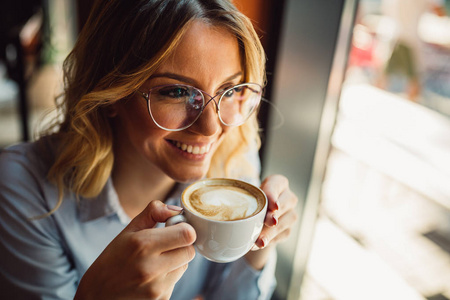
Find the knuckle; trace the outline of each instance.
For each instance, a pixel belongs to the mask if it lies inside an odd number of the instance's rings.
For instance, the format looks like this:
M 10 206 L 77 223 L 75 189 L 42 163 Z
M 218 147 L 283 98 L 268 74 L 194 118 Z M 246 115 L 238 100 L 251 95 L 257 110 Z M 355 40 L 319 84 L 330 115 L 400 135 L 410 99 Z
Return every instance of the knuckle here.
M 290 185 L 289 184 L 289 180 L 284 176 L 280 174 L 276 174 L 269 177 L 269 178 L 274 181 L 277 185 L 286 186 Z
M 296 212 L 295 211 L 292 215 L 293 223 L 297 221 L 299 218 L 299 214 Z
M 181 223 L 183 224 L 179 224 L 180 229 L 179 229 L 178 233 L 179 237 L 178 237 L 181 242 L 185 244 L 191 244 L 195 241 L 196 235 L 195 231 L 194 231 L 193 227 L 185 223 Z
M 146 283 L 151 281 L 155 278 L 156 274 L 154 274 L 154 272 L 146 270 L 142 268 L 140 268 L 136 270 L 136 280 L 140 283 Z
M 143 250 L 145 247 L 145 242 L 143 238 L 137 233 L 138 234 L 134 234 L 130 237 L 129 242 L 130 248 L 134 250 L 139 252 Z
M 286 238 L 290 236 L 291 234 L 292 229 L 290 227 L 285 230 L 283 235 L 282 236 Z
M 151 283 L 155 281 L 161 274 L 160 268 L 159 268 L 155 265 L 152 263 L 146 263 L 142 261 L 138 260 L 134 263 L 134 272 L 132 277 L 134 281 L 143 286 L 149 285 L 153 285 Z
M 152 247 L 152 241 L 151 243 L 152 238 L 144 235 L 138 232 L 134 234 L 130 237 L 128 242 L 127 247 L 131 254 L 132 255 L 138 259 L 147 257 L 147 258 L 154 255 L 154 247 Z
M 277 236 L 276 241 L 277 242 L 282 242 L 288 239 L 288 238 L 290 234 L 290 230 L 286 230 L 284 231 L 280 234 Z
M 290 215 L 288 221 L 289 219 L 290 223 L 295 223 L 298 219 L 298 213 L 295 211 L 293 211 Z
M 157 208 L 159 205 L 158 201 L 156 200 L 152 200 L 149 204 L 148 206 L 151 211 L 157 209 Z
M 282 175 L 278 175 L 277 179 L 278 178 L 281 181 L 284 186 L 289 186 L 289 182 L 288 178 Z

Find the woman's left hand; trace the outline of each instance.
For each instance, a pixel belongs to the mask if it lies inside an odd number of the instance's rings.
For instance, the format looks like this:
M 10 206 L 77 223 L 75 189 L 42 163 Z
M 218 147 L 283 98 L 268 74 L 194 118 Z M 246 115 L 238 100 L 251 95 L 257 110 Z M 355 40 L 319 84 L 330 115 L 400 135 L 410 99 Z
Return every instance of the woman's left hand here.
M 254 250 L 259 251 L 250 251 L 246 256 L 247 261 L 256 269 L 261 269 L 267 261 L 269 249 L 290 236 L 291 229 L 298 217 L 297 212 L 295 208 L 299 198 L 290 190 L 288 179 L 281 175 L 273 175 L 266 178 L 262 183 L 261 188 L 265 193 L 268 199 L 268 208 L 263 229 L 255 244 Z

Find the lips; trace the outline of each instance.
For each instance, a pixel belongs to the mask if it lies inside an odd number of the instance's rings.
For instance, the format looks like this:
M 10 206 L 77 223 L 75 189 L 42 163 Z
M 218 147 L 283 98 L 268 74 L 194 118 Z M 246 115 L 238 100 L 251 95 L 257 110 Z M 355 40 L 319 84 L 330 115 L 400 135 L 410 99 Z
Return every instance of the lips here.
M 192 154 L 200 155 L 205 154 L 209 152 L 211 148 L 211 144 L 201 146 L 195 145 L 191 145 L 183 143 L 176 141 L 171 141 L 173 145 L 185 152 Z

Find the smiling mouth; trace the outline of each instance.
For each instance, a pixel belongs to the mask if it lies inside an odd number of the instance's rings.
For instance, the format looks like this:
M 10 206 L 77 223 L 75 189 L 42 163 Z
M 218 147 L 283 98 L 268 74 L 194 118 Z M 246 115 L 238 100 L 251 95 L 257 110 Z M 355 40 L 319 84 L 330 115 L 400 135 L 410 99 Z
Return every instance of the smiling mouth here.
M 190 145 L 183 143 L 175 141 L 171 141 L 173 145 L 174 145 L 181 150 L 188 153 L 193 154 L 200 155 L 205 154 L 209 152 L 211 148 L 211 144 L 204 146 Z

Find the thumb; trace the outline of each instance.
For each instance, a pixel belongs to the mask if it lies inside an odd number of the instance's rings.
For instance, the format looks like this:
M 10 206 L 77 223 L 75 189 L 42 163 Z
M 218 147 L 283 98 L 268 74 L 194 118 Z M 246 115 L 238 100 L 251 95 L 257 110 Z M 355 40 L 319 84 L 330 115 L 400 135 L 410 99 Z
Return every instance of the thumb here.
M 137 216 L 133 219 L 127 227 L 127 231 L 137 231 L 145 229 L 152 228 L 159 222 L 165 222 L 169 218 L 173 216 L 181 213 L 182 208 L 177 206 L 167 205 L 162 202 L 158 200 L 153 200 L 155 201 L 150 202 L 148 206 Z

